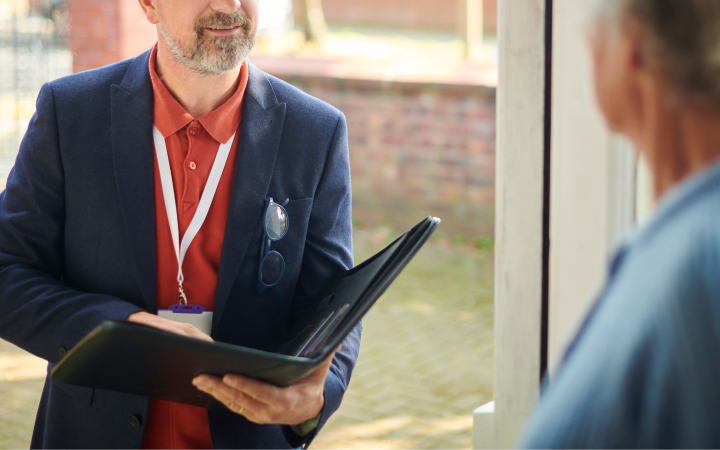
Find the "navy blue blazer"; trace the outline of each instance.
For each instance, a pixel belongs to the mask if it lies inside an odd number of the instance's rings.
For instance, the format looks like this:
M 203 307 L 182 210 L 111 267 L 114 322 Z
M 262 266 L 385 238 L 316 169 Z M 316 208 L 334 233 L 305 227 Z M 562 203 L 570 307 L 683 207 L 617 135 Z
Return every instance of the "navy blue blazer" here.
M 0 196 L 0 337 L 48 361 L 48 373 L 67 350 L 106 319 L 122 319 L 139 310 L 156 311 L 156 234 L 153 169 L 153 95 L 146 54 L 109 66 L 65 77 L 44 85 L 5 190 Z M 339 270 L 352 267 L 351 190 L 346 122 L 341 112 L 250 65 L 234 178 L 217 285 L 212 336 L 215 340 L 270 351 L 277 348 L 297 314 Z M 47 377 L 32 438 L 32 448 L 140 448 L 149 398 L 58 383 Z M 288 448 L 308 444 L 317 432 L 301 438 L 284 425 L 256 425 L 220 406 L 207 411 L 214 448 Z M 287 236 L 272 245 L 286 260 L 286 272 L 280 283 L 261 294 L 256 291 L 257 266 L 262 237 L 261 218 L 264 199 L 269 196 L 287 203 L 290 225 Z M 325 385 L 325 402 L 320 427 L 339 406 L 358 355 L 361 330 L 359 323 L 335 358 Z

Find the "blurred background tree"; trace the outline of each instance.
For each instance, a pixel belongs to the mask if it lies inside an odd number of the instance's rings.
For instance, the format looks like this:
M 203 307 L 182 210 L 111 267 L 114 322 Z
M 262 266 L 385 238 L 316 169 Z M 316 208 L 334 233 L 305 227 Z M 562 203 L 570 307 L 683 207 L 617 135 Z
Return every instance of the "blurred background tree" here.
M 303 32 L 307 41 L 312 41 L 316 42 L 321 41 L 327 32 L 327 25 L 324 14 L 322 0 L 296 0 L 292 3 L 295 10 L 294 17 L 297 22 L 296 24 Z

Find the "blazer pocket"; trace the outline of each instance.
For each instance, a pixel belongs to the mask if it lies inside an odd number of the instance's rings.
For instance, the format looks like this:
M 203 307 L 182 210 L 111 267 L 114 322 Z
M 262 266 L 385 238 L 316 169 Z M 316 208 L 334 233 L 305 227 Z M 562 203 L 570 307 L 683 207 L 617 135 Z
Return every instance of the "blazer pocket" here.
M 307 230 L 307 225 L 312 208 L 313 198 L 306 198 L 304 199 L 290 200 L 286 206 L 284 207 L 288 214 L 289 222 L 288 234 L 295 231 L 294 235 L 297 236 L 301 235 L 304 236 Z
M 94 388 L 84 387 L 55 381 L 50 375 L 50 373 L 55 364 L 48 364 L 48 379 L 51 384 L 53 391 L 58 391 L 71 397 L 75 401 L 82 405 L 91 405 L 93 400 L 94 392 Z
M 285 236 L 278 241 L 272 243 L 272 249 L 277 251 L 282 255 L 285 262 L 286 270 L 285 275 L 290 279 L 294 279 L 298 275 L 302 260 L 310 215 L 312 210 L 313 198 L 307 198 L 305 199 L 292 200 L 285 206 L 288 216 L 288 230 Z

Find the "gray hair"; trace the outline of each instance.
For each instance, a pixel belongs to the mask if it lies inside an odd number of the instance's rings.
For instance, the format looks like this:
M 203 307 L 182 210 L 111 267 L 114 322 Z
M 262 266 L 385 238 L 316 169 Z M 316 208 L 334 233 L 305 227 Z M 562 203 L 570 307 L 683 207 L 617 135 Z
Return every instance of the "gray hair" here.
M 644 30 L 643 49 L 643 56 L 651 69 L 657 71 L 669 83 L 673 96 L 686 101 L 715 102 L 720 100 L 720 0 L 597 0 L 599 17 L 619 19 L 631 17 L 639 21 Z

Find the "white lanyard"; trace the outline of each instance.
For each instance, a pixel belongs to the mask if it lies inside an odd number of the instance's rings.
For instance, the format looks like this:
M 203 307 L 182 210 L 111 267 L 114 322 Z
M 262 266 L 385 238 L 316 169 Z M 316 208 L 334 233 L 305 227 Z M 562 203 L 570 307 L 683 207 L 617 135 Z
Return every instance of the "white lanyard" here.
M 184 279 L 182 268 L 183 261 L 188 247 L 200 229 L 206 218 L 226 163 L 235 135 L 232 136 L 228 142 L 221 144 L 218 151 L 195 214 L 180 244 L 179 241 L 179 229 L 172 177 L 165 140 L 157 127 L 153 125 L 153 136 L 158 163 L 164 200 L 165 205 L 178 264 L 179 301 L 184 304 L 188 303 L 182 286 Z

